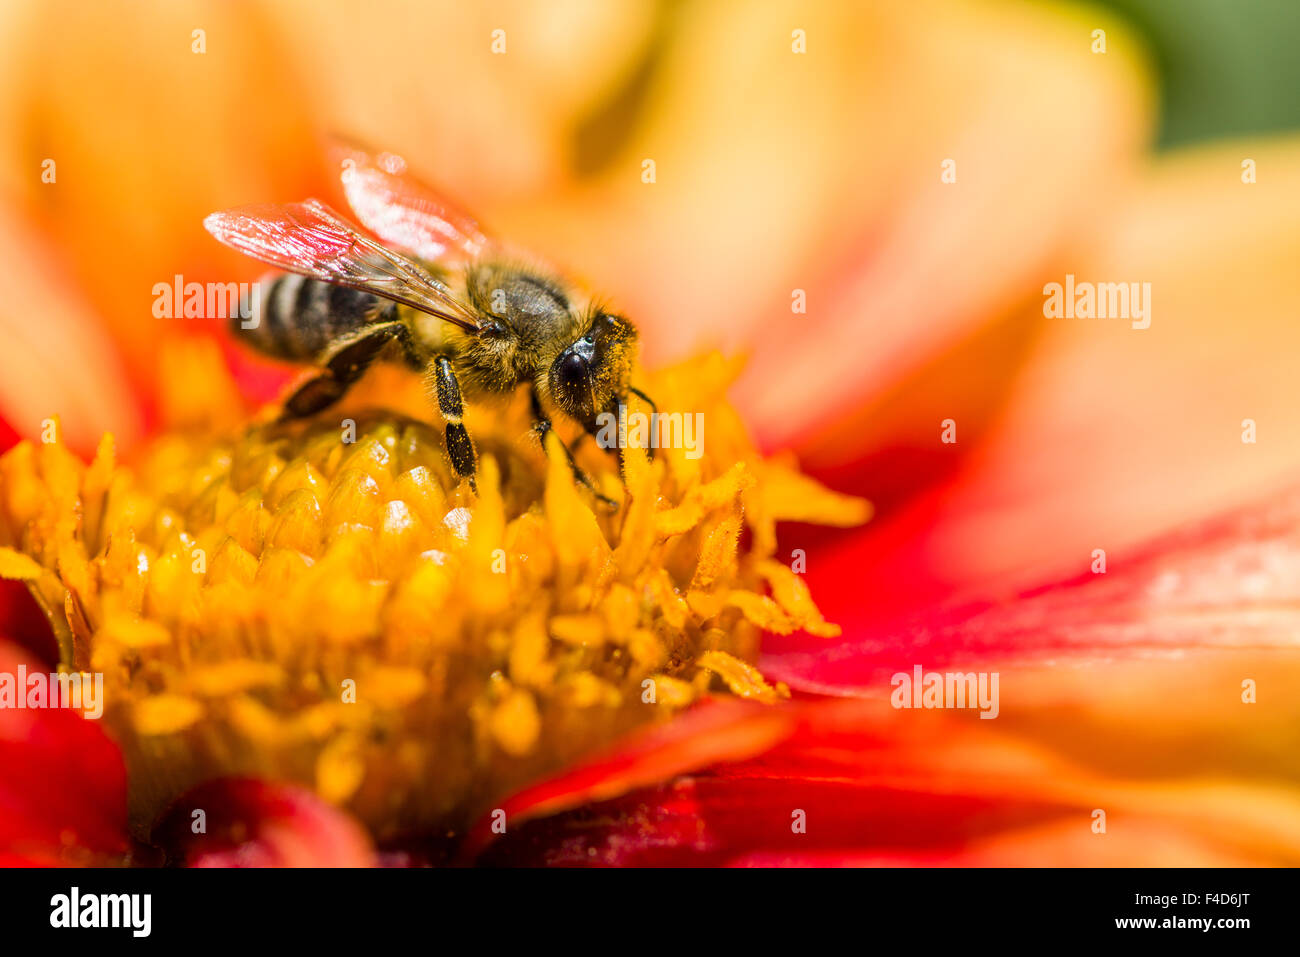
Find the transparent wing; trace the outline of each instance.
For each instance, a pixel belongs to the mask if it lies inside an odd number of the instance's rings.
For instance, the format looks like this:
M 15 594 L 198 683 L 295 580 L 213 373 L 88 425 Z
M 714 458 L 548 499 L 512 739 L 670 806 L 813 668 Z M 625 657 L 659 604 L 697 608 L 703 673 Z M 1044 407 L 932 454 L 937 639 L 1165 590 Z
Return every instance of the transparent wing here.
M 453 296 L 449 288 L 417 263 L 364 236 L 334 211 L 315 199 L 284 205 L 252 205 L 210 214 L 203 224 L 217 240 L 265 263 L 312 278 L 368 292 L 429 313 L 473 332 L 480 327 L 475 313 Z
M 340 164 L 342 185 L 349 205 L 360 223 L 386 243 L 407 250 L 428 261 L 450 261 L 475 259 L 493 244 L 474 219 L 433 188 L 415 178 L 402 157 L 388 152 L 375 153 L 348 141 L 335 138 L 330 152 Z

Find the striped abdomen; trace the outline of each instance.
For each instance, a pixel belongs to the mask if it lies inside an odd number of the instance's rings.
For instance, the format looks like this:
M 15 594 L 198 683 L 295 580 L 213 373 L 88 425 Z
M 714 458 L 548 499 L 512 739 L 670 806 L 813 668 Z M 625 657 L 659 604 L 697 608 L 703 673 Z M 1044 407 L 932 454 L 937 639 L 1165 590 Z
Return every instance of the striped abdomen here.
M 272 357 L 295 361 L 312 361 L 337 340 L 373 322 L 395 318 L 395 304 L 370 294 L 293 274 L 275 274 L 258 283 L 251 303 L 244 303 L 240 313 L 231 318 L 231 329 L 236 336 L 251 346 Z

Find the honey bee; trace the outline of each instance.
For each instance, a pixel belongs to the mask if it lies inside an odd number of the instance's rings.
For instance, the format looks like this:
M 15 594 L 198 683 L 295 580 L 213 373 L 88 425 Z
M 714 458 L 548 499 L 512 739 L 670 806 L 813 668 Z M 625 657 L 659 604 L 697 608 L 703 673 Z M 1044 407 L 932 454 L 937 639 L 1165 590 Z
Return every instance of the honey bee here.
M 630 393 L 655 404 L 630 383 L 638 336 L 632 322 L 596 303 L 550 269 L 530 264 L 487 236 L 476 222 L 432 188 L 415 180 L 400 157 L 347 145 L 337 147 L 345 197 L 360 223 L 384 243 L 374 241 L 318 199 L 283 205 L 252 205 L 210 214 L 203 223 L 216 240 L 284 271 L 261 283 L 259 295 L 231 319 L 232 332 L 249 346 L 271 357 L 315 365 L 320 372 L 297 387 L 284 401 L 283 420 L 310 416 L 336 403 L 376 360 L 396 360 L 423 374 L 444 420 L 446 448 L 454 470 L 474 488 L 477 454 L 463 423 L 463 397 L 505 397 L 527 386 L 538 439 L 552 430 L 551 409 L 579 423 L 587 434 L 596 435 L 603 412 L 616 415 Z M 617 504 L 599 493 L 564 445 L 575 479 L 611 508 Z

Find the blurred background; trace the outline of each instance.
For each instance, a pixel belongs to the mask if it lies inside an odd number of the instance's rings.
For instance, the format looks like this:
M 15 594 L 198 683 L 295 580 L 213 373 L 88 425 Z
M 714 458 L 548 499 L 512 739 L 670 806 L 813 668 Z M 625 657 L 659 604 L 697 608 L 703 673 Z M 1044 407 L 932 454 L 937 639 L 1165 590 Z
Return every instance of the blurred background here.
M 84 452 L 109 428 L 128 446 L 157 426 L 158 343 L 166 335 L 221 335 L 219 321 L 154 318 L 156 282 L 255 279 L 261 267 L 220 247 L 200 227 L 207 212 L 242 203 L 338 197 L 320 137 L 335 131 L 401 154 L 499 234 L 533 247 L 588 281 L 642 326 L 646 362 L 660 364 L 713 345 L 750 356 L 734 397 L 764 447 L 793 450 L 816 476 L 876 501 L 878 518 L 866 535 L 796 531 L 797 544 L 824 544 L 864 580 L 827 601 L 830 618 L 883 622 L 921 603 L 1015 575 L 1038 579 L 1085 570 L 1093 547 L 1122 548 L 1281 483 L 1300 462 L 1295 398 L 1300 202 L 1299 6 L 1290 0 L 1103 0 L 1099 2 L 626 2 L 312 3 L 301 0 L 4 0 L 0 12 L 0 331 L 0 442 L 8 445 L 57 411 L 69 441 Z M 1065 275 L 1153 283 L 1153 327 L 1043 319 L 1042 286 Z M 285 374 L 226 349 L 250 396 L 271 398 Z M 1259 422 L 1260 443 L 1243 447 L 1241 420 Z M 941 421 L 957 422 L 958 443 L 939 442 Z M 1241 181 L 1244 159 L 1257 163 L 1258 182 Z
M 1153 65 L 1160 98 L 1156 145 L 1160 150 L 1214 138 L 1284 131 L 1300 127 L 1300 104 L 1294 95 L 1300 88 L 1300 65 L 1293 53 L 1300 24 L 1300 9 L 1286 0 L 1248 0 L 1242 4 L 1218 0 L 1101 0 L 1098 6 L 1117 13 L 1139 33 Z

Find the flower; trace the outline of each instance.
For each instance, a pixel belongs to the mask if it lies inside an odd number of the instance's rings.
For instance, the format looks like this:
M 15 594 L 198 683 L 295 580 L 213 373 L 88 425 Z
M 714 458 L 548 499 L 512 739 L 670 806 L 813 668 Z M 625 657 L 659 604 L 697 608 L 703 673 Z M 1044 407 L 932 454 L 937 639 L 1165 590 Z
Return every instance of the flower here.
M 641 723 L 664 721 L 715 686 L 769 705 L 789 694 L 753 668 L 760 630 L 839 635 L 819 614 L 799 576 L 773 558 L 776 522 L 793 517 L 851 526 L 867 519 L 866 503 L 832 493 L 755 452 L 723 394 L 735 368 L 716 355 L 663 371 L 647 380 L 665 409 L 696 409 L 709 428 L 708 452 L 664 446 L 652 461 L 635 448 L 626 456 L 627 493 L 599 449 L 584 463 L 625 506 L 617 514 L 583 500 L 558 439 L 551 434 L 545 456 L 521 453 L 513 439 L 529 432 L 526 408 L 480 409 L 470 418 L 483 460 L 476 494 L 454 477 L 439 435 L 420 418 L 375 410 L 375 399 L 423 413 L 421 383 L 410 374 L 379 382 L 307 424 L 252 423 L 216 430 L 239 401 L 214 346 L 203 342 L 167 353 L 172 426 L 124 469 L 108 436 L 86 466 L 57 441 L 18 444 L 0 459 L 0 574 L 25 580 L 49 615 L 64 668 L 104 675 L 104 720 L 125 752 L 133 829 L 147 841 L 161 815 L 189 790 L 223 777 L 294 783 L 349 811 L 379 843 L 462 830 L 513 790 L 595 751 Z
M 1203 519 L 1294 480 L 1300 462 L 1291 355 L 1300 147 L 1290 136 L 1148 155 L 1155 94 L 1137 37 L 1094 8 L 935 1 L 902 5 L 605 6 L 596 15 L 565 4 L 406 9 L 390 3 L 330 19 L 294 3 L 174 4 L 141 17 L 107 5 L 72 18 L 51 2 L 15 18 L 4 127 L 15 148 L 0 181 L 17 200 L 0 221 L 0 269 L 11 269 L 0 403 L 12 431 L 34 436 L 41 418 L 62 409 L 69 444 L 90 456 L 104 427 L 125 440 L 156 415 L 155 341 L 142 290 L 170 276 L 253 276 L 208 244 L 196 225 L 209 210 L 251 200 L 296 198 L 323 190 L 311 130 L 341 130 L 404 153 L 511 234 L 589 272 L 641 323 L 652 364 L 692 353 L 702 340 L 747 350 L 752 358 L 731 394 L 761 449 L 792 449 L 814 477 L 872 500 L 877 518 L 861 532 L 782 528 L 781 552 L 805 551 L 808 581 L 842 639 L 765 634 L 761 673 L 792 688 L 794 701 L 756 709 L 696 707 L 592 763 L 570 768 L 503 801 L 511 828 L 501 837 L 484 817 L 461 853 L 495 861 L 1001 863 L 1294 863 L 1297 778 L 1287 745 L 1298 678 L 1287 662 L 1295 631 L 1284 613 L 1296 592 L 1287 540 L 1295 515 L 1269 500 L 1204 526 Z M 300 793 L 291 801 L 235 787 L 223 851 L 187 850 L 186 860 L 302 860 L 296 825 L 350 824 Z M 888 709 L 884 680 L 919 662 L 1001 671 L 1007 692 L 999 719 Z M 1144 332 L 1044 317 L 1039 291 L 1068 274 L 1153 281 L 1157 315 Z M 281 378 L 234 356 L 242 392 L 268 398 Z M 208 23 L 207 60 L 172 41 Z M 61 164 L 57 189 L 30 176 L 48 154 Z M 945 418 L 959 425 L 956 445 L 936 441 Z M 1261 425 L 1258 444 L 1239 441 L 1244 418 Z M 789 49 L 795 25 L 807 35 L 807 56 Z M 1243 159 L 1259 163 L 1258 183 L 1241 182 Z M 1088 50 L 1094 29 L 1109 38 L 1104 57 Z M 501 57 L 487 43 L 500 27 L 510 51 Z M 1110 563 L 1104 576 L 1087 570 L 1099 548 Z M 938 179 L 944 160 L 956 162 L 956 183 Z M 644 160 L 656 159 L 657 182 L 641 181 Z M 791 312 L 792 291 L 806 293 L 807 313 Z M 9 767 L 35 766 L 21 747 Z M 1186 537 L 1152 538 L 1184 524 Z

